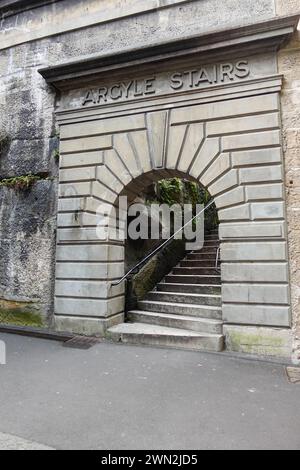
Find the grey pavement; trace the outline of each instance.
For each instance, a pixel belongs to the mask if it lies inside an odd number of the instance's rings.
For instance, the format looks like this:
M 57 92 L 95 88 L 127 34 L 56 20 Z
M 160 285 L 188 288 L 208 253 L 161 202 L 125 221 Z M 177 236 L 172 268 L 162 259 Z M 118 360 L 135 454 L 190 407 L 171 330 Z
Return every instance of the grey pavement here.
M 283 365 L 253 361 L 222 355 L 101 343 L 88 350 L 79 350 L 64 348 L 61 343 L 5 334 L 0 334 L 0 339 L 7 343 L 7 365 L 0 365 L 0 448 L 22 448 L 22 444 L 37 448 L 42 445 L 57 449 L 97 449 L 102 450 L 151 449 L 300 449 L 300 386 L 288 383 Z

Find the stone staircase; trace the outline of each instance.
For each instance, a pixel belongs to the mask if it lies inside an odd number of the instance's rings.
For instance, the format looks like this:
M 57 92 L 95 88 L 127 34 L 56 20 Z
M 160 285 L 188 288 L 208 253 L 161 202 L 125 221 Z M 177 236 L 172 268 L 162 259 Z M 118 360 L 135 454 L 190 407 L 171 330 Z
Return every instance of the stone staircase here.
M 221 282 L 220 271 L 215 268 L 216 257 L 219 241 L 217 231 L 212 231 L 210 235 L 206 236 L 204 246 L 202 250 L 191 252 L 156 286 L 155 290 L 149 292 L 145 299 L 138 302 L 137 309 L 127 312 L 127 322 L 110 328 L 108 332 L 109 337 L 116 341 L 126 343 L 168 347 L 193 350 L 221 351 L 223 346 L 221 297 Z

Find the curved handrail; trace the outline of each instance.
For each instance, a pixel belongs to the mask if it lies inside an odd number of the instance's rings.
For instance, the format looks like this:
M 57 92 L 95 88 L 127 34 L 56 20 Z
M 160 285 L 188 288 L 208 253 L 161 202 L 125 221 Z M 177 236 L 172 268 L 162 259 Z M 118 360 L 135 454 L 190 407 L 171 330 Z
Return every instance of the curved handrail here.
M 138 263 L 125 274 L 120 280 L 112 282 L 111 285 L 114 286 L 120 285 L 124 280 L 126 280 L 133 272 L 134 274 L 137 269 L 139 273 L 140 268 L 150 259 L 156 254 L 172 240 L 179 233 L 187 226 L 191 223 L 203 213 L 207 209 L 214 203 L 214 199 L 212 199 L 203 209 L 179 229 L 170 237 L 155 249 L 146 256 Z

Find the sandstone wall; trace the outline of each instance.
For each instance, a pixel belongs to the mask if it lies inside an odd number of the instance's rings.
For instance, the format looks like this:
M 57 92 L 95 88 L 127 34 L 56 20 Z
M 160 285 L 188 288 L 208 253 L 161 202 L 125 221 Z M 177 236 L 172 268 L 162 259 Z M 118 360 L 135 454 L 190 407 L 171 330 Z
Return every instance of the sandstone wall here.
M 285 160 L 286 187 L 288 230 L 290 266 L 290 279 L 291 283 L 293 332 L 294 344 L 293 360 L 300 363 L 300 29 L 293 39 L 285 48 L 281 50 L 278 57 L 279 72 L 285 75 L 284 86 L 282 96 L 282 114 Z M 284 15 L 300 13 L 300 4 L 299 0 L 276 0 L 276 11 L 278 15 Z

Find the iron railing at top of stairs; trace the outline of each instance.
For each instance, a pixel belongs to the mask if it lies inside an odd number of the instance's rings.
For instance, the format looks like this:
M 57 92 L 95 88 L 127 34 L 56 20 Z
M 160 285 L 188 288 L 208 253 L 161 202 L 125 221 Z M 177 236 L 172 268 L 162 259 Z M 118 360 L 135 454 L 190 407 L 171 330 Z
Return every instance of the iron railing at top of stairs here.
M 170 243 L 175 237 L 178 234 L 183 230 L 209 208 L 214 203 L 214 199 L 210 199 L 212 200 L 197 214 L 193 217 L 185 224 L 179 229 L 171 236 L 156 248 L 147 255 L 139 262 L 124 275 L 119 281 L 114 281 L 110 284 L 113 286 L 117 286 L 127 279 L 131 276 L 137 274 L 140 270 L 146 263 L 148 261 L 154 256 L 158 253 Z

